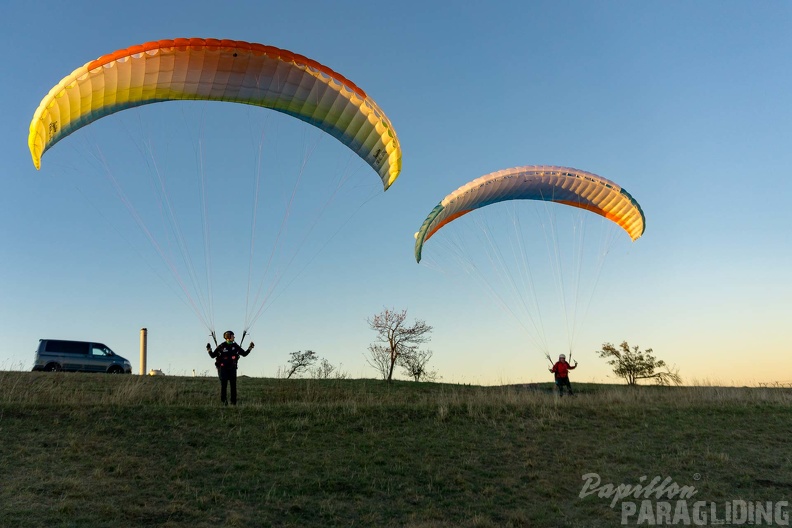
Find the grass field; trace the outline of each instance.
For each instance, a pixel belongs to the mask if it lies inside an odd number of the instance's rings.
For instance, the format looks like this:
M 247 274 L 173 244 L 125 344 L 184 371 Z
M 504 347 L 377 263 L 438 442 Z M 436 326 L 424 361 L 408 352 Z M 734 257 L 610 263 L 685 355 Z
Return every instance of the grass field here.
M 603 484 L 636 484 L 660 477 L 696 489 L 693 500 L 721 505 L 734 500 L 774 502 L 778 523 L 788 511 L 777 501 L 792 501 L 792 388 L 628 387 L 578 384 L 575 398 L 556 398 L 547 384 L 537 387 L 483 387 L 371 380 L 296 380 L 240 378 L 240 405 L 221 407 L 216 378 L 114 376 L 89 374 L 0 372 L 0 527 L 270 526 L 545 527 L 620 527 L 624 503 L 607 496 L 607 488 L 581 497 L 585 474 L 597 473 Z M 626 524 L 637 525 L 638 517 L 633 515 Z

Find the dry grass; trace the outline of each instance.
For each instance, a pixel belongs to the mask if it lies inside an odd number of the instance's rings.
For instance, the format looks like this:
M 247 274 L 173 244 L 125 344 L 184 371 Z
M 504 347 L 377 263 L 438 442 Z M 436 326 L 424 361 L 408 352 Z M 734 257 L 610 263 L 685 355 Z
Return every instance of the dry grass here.
M 0 489 L 0 526 L 439 526 L 618 526 L 618 512 L 596 496 L 579 499 L 583 473 L 597 472 L 604 482 L 636 482 L 643 474 L 669 476 L 681 484 L 694 484 L 693 473 L 702 477 L 694 483 L 702 500 L 780 500 L 792 491 L 792 450 L 787 446 L 792 429 L 792 389 L 780 387 L 741 388 L 708 386 L 671 388 L 576 385 L 578 396 L 558 399 L 547 385 L 528 387 L 479 387 L 370 380 L 309 380 L 239 379 L 240 407 L 221 408 L 216 378 L 145 377 L 52 373 L 0 372 L 0 466 L 4 475 Z

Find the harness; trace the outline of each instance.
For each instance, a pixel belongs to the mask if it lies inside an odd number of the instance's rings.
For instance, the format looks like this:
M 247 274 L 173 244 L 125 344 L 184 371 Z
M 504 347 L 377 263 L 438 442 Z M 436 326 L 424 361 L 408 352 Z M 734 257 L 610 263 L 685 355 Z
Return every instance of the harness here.
M 224 344 L 217 358 L 216 359 L 215 363 L 218 368 L 225 369 L 236 368 L 239 357 L 239 355 L 234 352 L 234 347 L 226 344 Z

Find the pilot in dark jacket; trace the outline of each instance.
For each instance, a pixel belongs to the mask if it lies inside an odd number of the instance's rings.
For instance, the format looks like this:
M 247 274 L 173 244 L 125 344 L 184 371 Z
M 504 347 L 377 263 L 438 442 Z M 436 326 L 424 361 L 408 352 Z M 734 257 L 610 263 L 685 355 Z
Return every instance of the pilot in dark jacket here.
M 248 355 L 254 347 L 254 343 L 252 341 L 246 351 L 234 341 L 234 333 L 231 331 L 226 331 L 223 335 L 225 341 L 213 350 L 208 342 L 206 347 L 210 357 L 214 358 L 221 384 L 221 400 L 224 405 L 228 405 L 227 392 L 227 386 L 230 382 L 230 401 L 232 405 L 236 405 L 237 401 L 237 390 L 236 386 L 237 376 L 237 364 L 240 357 L 244 357 Z

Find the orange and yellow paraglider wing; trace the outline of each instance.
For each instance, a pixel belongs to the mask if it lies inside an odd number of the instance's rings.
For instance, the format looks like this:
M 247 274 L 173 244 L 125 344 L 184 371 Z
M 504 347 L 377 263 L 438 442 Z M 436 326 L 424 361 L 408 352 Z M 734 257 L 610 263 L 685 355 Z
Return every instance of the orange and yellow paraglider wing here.
M 313 60 L 280 48 L 239 41 L 195 38 L 154 41 L 108 54 L 77 69 L 55 86 L 41 102 L 30 124 L 29 146 L 35 167 L 39 168 L 44 152 L 72 132 L 102 117 L 131 107 L 171 100 L 214 100 L 262 106 L 294 116 L 329 133 L 367 162 L 379 175 L 386 190 L 401 172 L 401 150 L 397 136 L 388 117 L 365 92 L 343 76 Z

